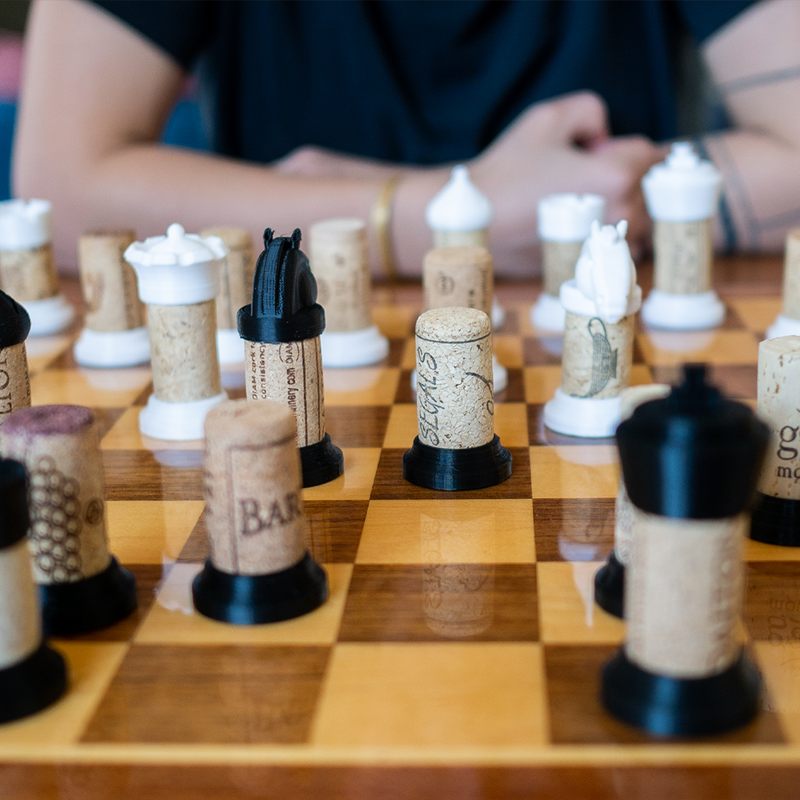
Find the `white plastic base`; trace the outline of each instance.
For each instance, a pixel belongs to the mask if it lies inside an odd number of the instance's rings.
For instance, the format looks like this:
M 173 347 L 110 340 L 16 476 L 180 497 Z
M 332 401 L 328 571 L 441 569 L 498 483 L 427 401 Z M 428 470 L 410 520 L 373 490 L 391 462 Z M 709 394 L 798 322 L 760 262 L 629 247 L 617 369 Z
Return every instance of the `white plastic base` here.
M 678 295 L 666 293 L 654 288 L 642 306 L 641 316 L 644 323 L 649 326 L 671 330 L 699 330 L 715 327 L 721 324 L 725 316 L 725 307 L 714 290 L 692 295 Z
M 205 416 L 211 408 L 227 399 L 227 394 L 223 392 L 213 397 L 195 401 L 179 402 L 168 402 L 160 400 L 153 395 L 149 397 L 146 406 L 139 414 L 139 429 L 142 434 L 152 438 L 173 441 L 186 441 L 200 439 L 204 436 L 203 425 Z
M 769 327 L 766 332 L 766 338 L 769 339 L 792 335 L 800 335 L 800 320 L 796 320 L 785 316 L 780 313 L 776 318 L 772 326 Z
M 493 300 L 490 314 L 492 325 L 494 330 L 501 328 L 505 322 L 506 318 L 506 312 L 495 297 Z
M 21 303 L 28 313 L 31 321 L 30 336 L 41 336 L 56 333 L 64 330 L 71 324 L 75 316 L 75 310 L 61 294 L 54 297 L 36 301 L 28 301 Z
M 368 328 L 357 331 L 347 332 L 323 332 L 320 338 L 321 352 L 324 367 L 341 368 L 363 366 L 373 364 L 384 359 L 389 354 L 389 346 L 388 339 L 379 332 L 378 327 L 374 325 Z
M 145 363 L 150 360 L 150 346 L 147 326 L 134 329 L 114 332 L 99 332 L 84 328 L 74 346 L 73 352 L 76 362 L 82 366 L 103 368 L 126 367 Z
M 605 438 L 613 436 L 621 420 L 622 397 L 598 399 L 573 397 L 562 392 L 559 387 L 552 400 L 545 404 L 543 418 L 545 426 L 556 432 L 566 435 L 587 438 Z
M 530 315 L 530 319 L 532 326 L 541 329 L 555 331 L 564 331 L 566 312 L 559 298 L 545 293 L 542 293 L 531 308 Z
M 500 393 L 506 389 L 508 385 L 508 373 L 506 368 L 498 361 L 496 356 L 493 353 L 492 358 L 493 380 L 493 386 L 494 394 Z M 412 390 L 416 392 L 417 384 L 417 372 L 416 369 L 411 372 L 411 384 Z
M 218 329 L 216 335 L 219 364 L 242 364 L 244 361 L 244 340 L 241 339 L 237 330 L 229 329 Z

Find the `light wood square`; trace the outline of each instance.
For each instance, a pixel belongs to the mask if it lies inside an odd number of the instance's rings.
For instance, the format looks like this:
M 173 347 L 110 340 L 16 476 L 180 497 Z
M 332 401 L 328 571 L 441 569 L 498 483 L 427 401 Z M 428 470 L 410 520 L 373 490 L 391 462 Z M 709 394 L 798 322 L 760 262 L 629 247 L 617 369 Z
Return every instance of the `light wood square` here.
M 736 311 L 742 321 L 750 331 L 762 333 L 775 322 L 776 317 L 782 312 L 782 301 L 780 297 L 757 297 L 744 299 L 733 299 L 728 301 L 728 305 Z
M 546 366 L 528 367 L 523 369 L 523 374 L 526 402 L 533 404 L 542 404 L 552 399 L 556 391 L 560 387 L 562 374 L 560 365 L 550 365 Z
M 648 366 L 677 366 L 688 362 L 703 361 L 719 365 L 756 365 L 758 360 L 758 339 L 749 330 L 721 330 L 683 332 L 653 331 L 637 336 Z
M 381 452 L 380 448 L 342 448 L 344 459 L 344 474 L 333 481 L 314 487 L 303 489 L 303 495 L 306 500 L 369 500 Z
M 139 429 L 139 416 L 144 406 L 132 406 L 124 411 L 101 441 L 101 450 L 143 450 L 160 451 L 183 450 L 204 450 L 204 439 L 180 441 L 161 440 L 142 435 Z
M 30 337 L 25 341 L 25 346 L 29 372 L 31 375 L 44 368 L 57 357 L 66 351 L 72 342 L 72 338 L 68 336 L 54 335 L 55 336 Z
M 400 372 L 399 368 L 379 367 L 362 367 L 342 369 L 325 369 L 323 378 L 326 406 L 365 406 L 392 405 L 395 396 Z
M 372 305 L 372 318 L 382 334 L 393 339 L 404 339 L 409 336 L 413 335 L 414 327 L 419 310 L 416 306 L 394 305 L 387 304 L 379 306 Z
M 589 498 L 616 497 L 619 484 L 619 471 L 617 450 L 613 445 L 569 445 L 550 447 L 529 447 L 532 489 L 532 497 L 537 498 Z
M 523 355 L 522 340 L 520 336 L 514 335 L 493 334 L 492 341 L 494 354 L 502 365 L 508 368 L 519 368 L 523 367 Z
M 749 646 L 755 654 L 758 666 L 768 689 L 771 705 L 768 709 L 776 712 L 779 716 L 784 733 L 792 744 L 800 744 L 800 641 L 756 641 Z
M 396 404 L 391 408 L 383 445 L 384 448 L 407 448 L 411 447 L 413 440 L 418 434 L 417 404 L 405 403 L 403 404 Z
M 120 370 L 83 369 L 51 370 L 34 375 L 31 379 L 31 389 L 32 405 L 61 404 L 72 404 L 103 408 L 122 407 L 130 405 L 148 384 L 151 377 L 150 369 L 135 369 Z

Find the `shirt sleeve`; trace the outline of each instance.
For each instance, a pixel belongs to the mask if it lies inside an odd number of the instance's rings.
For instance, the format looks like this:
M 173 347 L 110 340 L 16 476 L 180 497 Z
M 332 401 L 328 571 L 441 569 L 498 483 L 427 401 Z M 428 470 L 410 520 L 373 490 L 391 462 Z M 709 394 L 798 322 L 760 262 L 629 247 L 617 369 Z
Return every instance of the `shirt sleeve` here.
M 758 0 L 679 0 L 680 12 L 698 44 L 700 44 L 739 14 L 754 4 Z

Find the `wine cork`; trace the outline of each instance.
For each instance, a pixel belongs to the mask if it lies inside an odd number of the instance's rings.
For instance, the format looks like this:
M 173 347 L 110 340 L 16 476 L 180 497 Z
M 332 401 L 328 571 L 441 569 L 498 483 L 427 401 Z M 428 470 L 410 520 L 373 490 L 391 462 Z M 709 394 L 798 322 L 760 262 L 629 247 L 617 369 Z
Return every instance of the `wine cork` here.
M 289 407 L 295 414 L 297 430 L 297 446 L 304 447 L 319 442 L 325 437 L 325 419 L 321 354 L 319 336 L 297 342 L 273 343 L 245 341 L 245 365 L 247 398 L 253 400 L 273 400 Z
M 488 232 L 486 228 L 471 230 L 446 230 L 434 229 L 433 234 L 434 248 L 441 248 L 476 247 L 488 248 Z
M 0 608 L 4 609 L 0 617 L 0 670 L 20 662 L 37 650 L 42 640 L 39 618 L 40 612 L 36 590 L 32 577 L 30 557 L 24 537 L 14 544 L 0 550 Z
M 575 267 L 581 252 L 583 241 L 552 241 L 541 239 L 544 282 L 544 292 L 554 297 L 558 297 L 561 284 L 575 277 Z
M 759 344 L 758 373 L 758 413 L 761 419 L 769 425 L 771 432 L 770 441 L 759 481 L 759 490 L 767 496 L 800 501 L 800 412 L 798 400 L 800 396 L 800 336 L 787 336 L 763 341 Z
M 783 280 L 783 314 L 791 319 L 800 320 L 800 229 L 795 229 L 788 233 L 786 241 Z
M 663 517 L 643 512 L 637 509 L 630 569 L 626 569 L 625 614 L 628 630 L 625 648 L 628 658 L 642 668 L 656 674 L 683 679 L 710 677 L 727 669 L 738 656 L 737 624 L 742 598 L 743 573 L 741 561 L 744 543 L 745 515 L 724 519 L 702 520 Z
M 424 301 L 426 309 L 453 307 L 474 308 L 490 315 L 493 295 L 493 280 L 492 259 L 487 249 L 480 247 L 450 247 L 431 250 L 425 256 L 423 264 L 423 281 Z
M 158 399 L 169 402 L 184 402 L 214 397 L 222 392 L 218 361 L 216 357 L 216 316 L 214 300 L 188 305 L 148 305 L 148 323 L 151 351 L 154 393 Z
M 0 250 L 0 284 L 4 290 L 21 303 L 48 299 L 58 295 L 58 281 L 54 263 L 51 244 L 49 242 L 35 247 L 16 250 Z
M 712 219 L 701 219 L 681 222 L 656 220 L 654 226 L 655 288 L 666 293 L 682 295 L 697 294 L 711 290 L 712 242 Z
M 492 381 L 492 359 L 491 324 L 488 316 L 480 310 L 465 308 L 446 308 L 427 311 L 418 318 L 416 327 L 417 404 L 419 441 L 428 446 L 447 449 L 467 449 L 489 444 L 494 436 L 494 411 Z
M 616 397 L 629 386 L 633 349 L 633 329 L 634 315 L 630 314 L 613 324 L 605 322 L 598 317 L 590 317 L 568 311 L 566 317 L 563 346 L 562 367 L 562 392 L 575 397 L 600 399 Z
M 219 570 L 234 574 L 259 575 L 275 573 L 297 564 L 303 557 L 306 547 L 306 523 L 301 490 L 302 482 L 293 415 L 285 405 L 270 401 L 255 403 L 238 400 L 224 402 L 212 409 L 205 418 L 206 519 L 211 561 Z
M 31 395 L 29 374 L 25 342 L 0 349 L 0 426 L 11 412 L 31 406 Z
M 136 276 L 134 270 L 123 258 L 123 253 L 136 238 L 134 231 L 89 233 L 82 235 L 79 240 L 79 263 L 81 284 L 86 307 L 86 326 L 95 332 L 116 332 L 136 329 L 144 325 L 144 307 L 138 296 Z
M 0 430 L 0 448 L 5 455 L 24 463 L 29 475 L 31 528 L 29 538 L 34 578 L 38 584 L 52 584 L 78 581 L 100 573 L 110 564 L 105 523 L 103 472 L 99 449 L 99 439 L 94 415 L 90 409 L 78 406 L 50 405 L 20 410 L 9 416 Z
M 255 262 L 252 238 L 249 232 L 243 228 L 227 226 L 216 226 L 201 231 L 200 236 L 204 238 L 211 236 L 219 237 L 230 251 L 223 260 L 220 275 L 220 290 L 216 300 L 216 323 L 218 329 L 235 330 L 237 326 L 237 311 L 250 303 Z

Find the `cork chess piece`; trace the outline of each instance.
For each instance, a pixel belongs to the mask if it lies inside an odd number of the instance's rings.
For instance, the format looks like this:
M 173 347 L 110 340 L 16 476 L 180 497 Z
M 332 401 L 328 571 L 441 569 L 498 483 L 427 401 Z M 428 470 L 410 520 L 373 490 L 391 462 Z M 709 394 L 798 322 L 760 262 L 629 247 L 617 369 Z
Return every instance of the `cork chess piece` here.
M 711 162 L 699 158 L 688 142 L 676 142 L 665 162 L 655 165 L 641 181 L 649 214 L 654 221 L 654 289 L 648 296 L 642 308 L 642 319 L 648 326 L 673 330 L 697 330 L 715 327 L 724 319 L 725 307 L 712 287 L 712 263 L 713 257 L 712 224 L 718 202 L 722 178 Z
M 725 399 L 705 379 L 705 366 L 686 367 L 684 382 L 666 398 L 642 404 L 617 430 L 617 439 L 624 479 L 636 516 L 630 561 L 626 570 L 625 613 L 627 628 L 625 645 L 602 671 L 602 700 L 607 709 L 618 718 L 660 736 L 705 735 L 724 732 L 748 722 L 758 712 L 760 679 L 741 648 L 738 629 L 744 579 L 742 555 L 747 512 L 768 440 L 768 428 L 744 405 Z
M 275 400 L 292 408 L 297 422 L 297 443 L 300 450 L 304 487 L 319 485 L 337 479 L 344 471 L 343 454 L 325 431 L 325 412 L 320 337 L 325 328 L 325 312 L 316 301 L 317 287 L 308 259 L 300 249 L 301 233 L 297 228 L 291 237 L 275 237 L 269 227 L 264 234 L 265 247 L 256 264 L 251 303 L 238 311 L 238 330 L 245 343 L 245 381 L 248 400 Z
M 192 585 L 195 608 L 204 615 L 217 620 L 237 624 L 255 624 L 280 621 L 306 614 L 321 605 L 328 596 L 326 573 L 306 549 L 306 521 L 303 506 L 301 473 L 296 443 L 296 426 L 293 412 L 285 405 L 268 400 L 255 403 L 241 400 L 225 402 L 214 409 L 206 417 L 206 517 L 210 557 Z
M 612 436 L 621 418 L 622 393 L 629 387 L 632 362 L 634 316 L 641 303 L 641 289 L 636 283 L 636 272 L 625 237 L 628 223 L 621 221 L 616 226 L 593 224 L 576 266 L 576 277 L 560 285 L 560 300 L 566 311 L 561 386 L 544 408 L 544 424 L 552 430 L 566 435 L 599 438 Z
M 446 308 L 427 311 L 418 318 L 416 326 L 418 436 L 403 457 L 402 472 L 405 479 L 418 486 L 449 491 L 478 489 L 496 485 L 510 477 L 512 470 L 512 455 L 503 447 L 494 431 L 494 404 L 491 377 L 491 324 L 488 316 L 478 309 L 460 308 Z
M 541 245 L 543 290 L 530 312 L 531 325 L 538 328 L 555 331 L 564 331 L 566 313 L 559 297 L 560 285 L 566 281 L 574 278 L 576 265 L 583 243 L 590 233 L 592 222 L 602 223 L 606 204 L 605 198 L 592 194 L 563 193 L 543 197 L 538 204 L 538 233 Z
M 21 409 L 8 416 L 0 431 L 0 452 L 25 464 L 29 477 L 30 530 L 29 541 L 34 578 L 40 589 L 44 630 L 50 635 L 71 635 L 107 627 L 132 613 L 137 605 L 135 578 L 109 553 L 106 527 L 104 482 L 95 415 L 90 409 L 71 405 L 50 405 Z
M 773 323 L 767 330 L 766 335 L 768 339 L 792 335 L 800 335 L 800 229 L 790 230 L 787 235 L 785 247 L 782 300 L 782 310 Z
M 31 403 L 30 381 L 25 343 L 31 327 L 30 319 L 24 307 L 4 292 L 0 291 L 0 426 L 8 414 L 18 409 L 29 407 Z
M 75 315 L 74 309 L 59 292 L 58 279 L 52 253 L 52 230 L 51 205 L 49 201 L 37 199 L 27 201 L 18 199 L 0 202 L 0 287 L 24 306 L 31 319 L 31 336 L 41 336 L 60 332 L 71 324 Z

